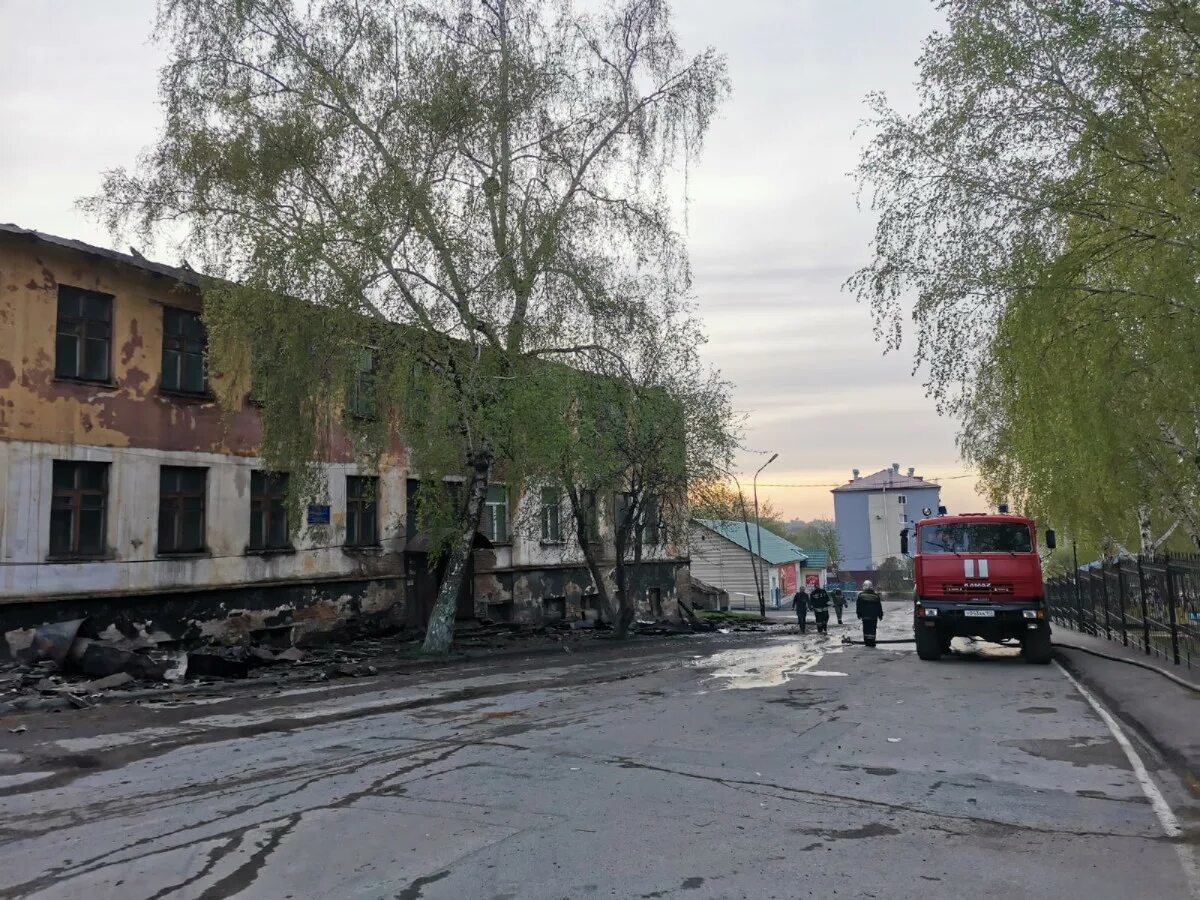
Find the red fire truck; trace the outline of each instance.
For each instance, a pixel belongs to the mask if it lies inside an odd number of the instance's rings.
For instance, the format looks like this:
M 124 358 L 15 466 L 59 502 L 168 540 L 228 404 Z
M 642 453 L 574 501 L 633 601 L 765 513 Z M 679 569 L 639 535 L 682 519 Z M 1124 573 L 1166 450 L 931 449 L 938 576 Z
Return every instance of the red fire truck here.
M 927 516 L 916 523 L 913 544 L 915 596 L 914 633 L 918 655 L 922 660 L 935 660 L 948 651 L 954 636 L 974 637 L 993 642 L 1019 641 L 1023 657 L 1029 662 L 1046 664 L 1051 660 L 1051 639 L 1035 523 L 1029 518 L 1008 514 L 1004 506 L 998 514 L 971 514 L 947 515 L 943 506 L 936 516 Z M 909 533 L 907 528 L 901 535 L 901 553 L 909 553 Z M 1055 548 L 1055 533 L 1048 529 L 1044 536 L 1047 548 Z

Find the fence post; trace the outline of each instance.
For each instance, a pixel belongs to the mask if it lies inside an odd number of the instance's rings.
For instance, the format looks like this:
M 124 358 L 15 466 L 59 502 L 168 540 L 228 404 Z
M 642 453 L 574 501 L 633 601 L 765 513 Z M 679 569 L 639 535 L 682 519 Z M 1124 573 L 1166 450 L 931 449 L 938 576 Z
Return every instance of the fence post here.
M 1148 610 L 1145 581 L 1143 566 L 1143 556 L 1139 554 L 1137 562 L 1139 585 L 1140 604 L 1143 630 L 1144 650 L 1146 655 L 1151 655 L 1150 642 L 1150 626 L 1148 616 Z
M 1111 623 L 1109 605 L 1109 595 L 1107 585 L 1107 572 L 1104 564 L 1102 562 L 1101 573 L 1101 580 L 1102 598 L 1104 614 L 1104 623 L 1107 640 L 1112 641 Z
M 1072 573 L 1072 577 L 1075 584 L 1075 624 L 1079 626 L 1079 631 L 1081 635 L 1086 633 L 1084 630 L 1084 599 L 1079 592 L 1079 547 L 1075 545 L 1075 541 L 1070 542 L 1070 556 L 1074 561 L 1075 569 Z
M 1125 609 L 1126 605 L 1126 596 L 1124 577 L 1121 558 L 1118 555 L 1117 564 L 1118 583 L 1119 589 L 1120 617 L 1120 624 L 1123 646 L 1127 647 L 1128 643 L 1127 622 Z
M 1173 660 L 1176 665 L 1180 664 L 1180 654 L 1176 610 L 1175 582 L 1172 573 L 1169 554 L 1164 554 L 1164 565 L 1166 573 L 1166 587 Z

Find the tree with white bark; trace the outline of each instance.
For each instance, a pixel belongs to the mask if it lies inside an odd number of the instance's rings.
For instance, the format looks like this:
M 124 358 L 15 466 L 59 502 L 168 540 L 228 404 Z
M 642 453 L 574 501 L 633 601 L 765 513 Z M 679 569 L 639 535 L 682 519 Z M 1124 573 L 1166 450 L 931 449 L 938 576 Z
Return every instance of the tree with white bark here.
M 1200 548 L 1200 402 L 1194 349 L 1200 339 L 1200 290 L 1194 275 L 1200 264 L 1200 96 L 1194 88 L 1200 17 L 1195 5 L 1168 0 L 1082 0 L 1069 4 L 1030 0 L 948 0 L 946 29 L 929 37 L 919 64 L 919 109 L 909 116 L 892 109 L 882 96 L 871 97 L 873 135 L 857 173 L 878 214 L 872 261 L 849 280 L 848 287 L 875 308 L 878 335 L 898 348 L 910 309 L 915 326 L 917 360 L 941 409 L 961 419 L 960 446 L 994 499 L 1008 498 L 1097 546 L 1115 542 L 1155 553 L 1181 533 Z
M 134 171 L 111 171 L 92 206 L 117 230 L 134 226 L 148 239 L 163 231 L 181 235 L 186 254 L 223 279 L 205 303 L 215 368 L 252 368 L 265 421 L 264 456 L 272 465 L 311 472 L 329 422 L 342 414 L 346 385 L 360 381 L 364 345 L 370 348 L 375 416 L 345 422 L 365 459 L 400 441 L 422 477 L 422 520 L 444 520 L 437 532 L 447 563 L 424 643 L 430 653 L 450 649 L 456 599 L 496 465 L 519 478 L 531 403 L 524 385 L 547 358 L 568 362 L 588 352 L 592 318 L 613 314 L 612 259 L 651 257 L 676 240 L 667 172 L 692 158 L 728 86 L 724 59 L 711 48 L 689 56 L 678 43 L 666 0 L 619 0 L 599 12 L 571 0 L 161 0 L 157 33 L 170 54 L 160 80 L 166 125 Z M 462 478 L 466 488 L 450 496 L 439 487 L 447 477 Z M 271 297 L 299 298 L 306 310 L 295 308 Z

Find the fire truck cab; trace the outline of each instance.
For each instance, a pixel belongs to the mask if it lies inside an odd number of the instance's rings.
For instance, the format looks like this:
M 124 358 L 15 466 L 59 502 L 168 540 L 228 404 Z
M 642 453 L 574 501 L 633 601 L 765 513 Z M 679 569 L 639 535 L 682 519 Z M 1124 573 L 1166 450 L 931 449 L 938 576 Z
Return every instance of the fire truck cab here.
M 996 514 L 944 514 L 944 509 L 917 522 L 911 539 L 907 528 L 901 535 L 901 551 L 914 560 L 914 635 L 919 659 L 935 660 L 950 650 L 951 640 L 958 635 L 996 642 L 1018 640 L 1025 660 L 1042 665 L 1051 661 L 1051 637 L 1035 523 L 1030 519 L 1005 512 Z M 1049 529 L 1044 537 L 1048 548 L 1055 548 L 1055 533 Z

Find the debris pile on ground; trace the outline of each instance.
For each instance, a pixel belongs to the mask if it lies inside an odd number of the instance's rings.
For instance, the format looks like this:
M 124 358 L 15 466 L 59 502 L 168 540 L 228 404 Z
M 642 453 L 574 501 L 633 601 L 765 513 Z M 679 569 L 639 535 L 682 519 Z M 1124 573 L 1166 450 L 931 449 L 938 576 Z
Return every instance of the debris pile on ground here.
M 99 635 L 86 618 L 39 627 L 23 660 L 0 663 L 0 709 L 8 702 L 20 709 L 39 702 L 86 709 L 107 692 L 119 692 L 112 697 L 146 697 L 146 691 L 165 699 L 169 693 L 232 680 L 255 682 L 312 681 L 368 677 L 432 662 L 420 652 L 423 635 L 416 630 L 395 629 L 386 634 L 346 631 L 337 640 L 303 648 L 270 646 L 260 643 L 228 646 L 191 641 L 187 646 L 161 631 L 110 626 Z M 452 655 L 462 656 L 557 648 L 570 652 L 572 647 L 611 637 L 610 624 L 590 618 L 533 624 L 478 620 L 457 625 Z M 669 637 L 718 630 L 718 624 L 693 615 L 681 620 L 638 621 L 631 630 L 636 636 Z M 760 629 L 764 626 L 721 621 L 719 631 Z

